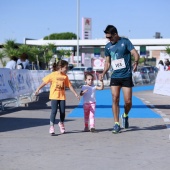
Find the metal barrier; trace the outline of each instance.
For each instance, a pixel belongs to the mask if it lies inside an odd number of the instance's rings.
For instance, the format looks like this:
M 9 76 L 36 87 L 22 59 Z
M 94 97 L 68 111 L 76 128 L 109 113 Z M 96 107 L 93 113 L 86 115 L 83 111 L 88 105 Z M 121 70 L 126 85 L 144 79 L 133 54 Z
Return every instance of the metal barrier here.
M 134 85 L 143 84 L 141 85 L 146 84 L 154 84 L 156 79 L 157 73 L 145 73 L 135 72 L 131 75 L 134 75 L 132 76 Z
M 155 73 L 147 73 L 133 72 L 132 74 L 132 78 L 134 85 L 136 85 L 151 84 L 155 83 L 156 78 L 157 74 Z M 89 73 L 93 74 L 94 78 L 94 83 L 95 85 L 99 85 L 100 84 L 99 77 L 99 75 L 103 72 L 101 71 L 93 71 L 91 72 L 84 72 L 84 73 L 81 78 L 79 76 L 79 79 L 76 79 L 76 74 L 75 76 L 73 71 L 71 76 L 70 74 L 69 77 L 69 78 L 74 88 L 81 88 L 81 86 L 85 84 L 84 79 L 85 74 Z M 110 82 L 111 74 L 108 74 L 104 76 L 104 84 L 105 86 L 109 86 Z
M 73 87 L 76 88 L 81 88 L 83 84 L 84 85 L 85 83 L 85 75 L 88 73 L 92 74 L 94 79 L 94 83 L 95 85 L 99 85 L 100 84 L 99 77 L 99 75 L 103 72 L 101 71 L 86 71 L 88 72 L 83 72 L 82 76 L 78 76 L 75 72 L 69 72 L 68 76 L 70 81 L 71 81 Z M 110 76 L 106 75 L 104 77 L 104 84 L 105 86 L 109 86 L 110 82 Z
M 50 71 L 42 70 L 44 71 L 38 70 L 26 70 L 22 69 L 18 70 L 12 70 L 5 68 L 0 68 L 0 111 L 3 111 L 8 104 L 14 103 L 16 108 L 17 107 L 24 103 L 22 102 L 26 99 L 27 102 L 31 102 L 33 101 L 35 97 L 33 94 L 35 90 L 41 83 L 44 76 L 50 73 Z M 47 87 L 42 88 L 41 92 L 44 91 L 49 91 L 49 86 L 45 86 Z

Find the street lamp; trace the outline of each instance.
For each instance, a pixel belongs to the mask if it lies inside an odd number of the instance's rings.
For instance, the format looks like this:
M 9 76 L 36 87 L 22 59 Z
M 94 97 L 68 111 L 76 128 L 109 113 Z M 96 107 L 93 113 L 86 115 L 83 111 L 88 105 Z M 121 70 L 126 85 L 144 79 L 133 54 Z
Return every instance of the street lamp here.
M 79 66 L 79 11 L 80 5 L 79 4 L 79 0 L 77 0 L 77 66 Z
M 48 29 L 48 41 L 49 39 L 49 32 L 50 28 L 46 28 Z

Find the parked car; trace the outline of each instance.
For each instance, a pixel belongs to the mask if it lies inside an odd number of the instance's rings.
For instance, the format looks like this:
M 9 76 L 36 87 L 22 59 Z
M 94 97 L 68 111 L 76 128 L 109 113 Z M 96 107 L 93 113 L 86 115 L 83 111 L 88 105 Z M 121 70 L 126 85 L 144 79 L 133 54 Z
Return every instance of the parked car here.
M 142 77 L 144 83 L 154 83 L 158 72 L 158 68 L 153 66 L 144 66 L 138 69 L 138 70 L 140 73 Z
M 158 72 L 158 68 L 153 66 L 142 66 L 144 67 L 139 67 L 138 71 L 141 73 L 153 73 L 157 74 Z
M 72 70 L 74 67 L 74 65 L 72 64 L 68 64 L 68 70 Z
M 84 81 L 84 76 L 85 72 L 89 72 L 93 71 L 92 67 L 76 67 L 72 68 L 69 72 L 68 70 L 67 74 L 70 80 L 80 80 Z
M 83 67 L 75 67 L 71 70 L 74 71 L 92 71 L 93 70 L 92 67 L 85 67 L 81 66 Z

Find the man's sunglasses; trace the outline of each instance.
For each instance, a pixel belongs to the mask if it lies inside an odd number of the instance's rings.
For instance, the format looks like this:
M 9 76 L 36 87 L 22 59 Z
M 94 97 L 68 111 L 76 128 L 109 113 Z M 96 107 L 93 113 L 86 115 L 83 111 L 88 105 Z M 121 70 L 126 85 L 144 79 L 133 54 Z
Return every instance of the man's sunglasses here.
M 111 35 L 110 37 L 106 37 L 107 39 L 111 39 L 112 37 Z

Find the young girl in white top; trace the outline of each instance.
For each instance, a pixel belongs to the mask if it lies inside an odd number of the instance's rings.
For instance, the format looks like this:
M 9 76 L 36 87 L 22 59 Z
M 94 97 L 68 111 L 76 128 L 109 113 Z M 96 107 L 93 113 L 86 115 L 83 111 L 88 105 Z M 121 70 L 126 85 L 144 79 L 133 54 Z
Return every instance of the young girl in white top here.
M 96 90 L 103 90 L 104 86 L 103 81 L 101 81 L 101 86 L 95 86 L 93 83 L 93 75 L 91 73 L 87 73 L 85 76 L 85 81 L 86 85 L 83 85 L 80 94 L 80 96 L 83 96 L 83 100 L 84 116 L 84 122 L 85 126 L 84 130 L 85 132 L 89 131 L 89 127 L 90 127 L 90 131 L 93 132 L 95 131 L 95 115 L 96 101 L 95 94 Z M 88 124 L 89 122 L 90 126 Z

